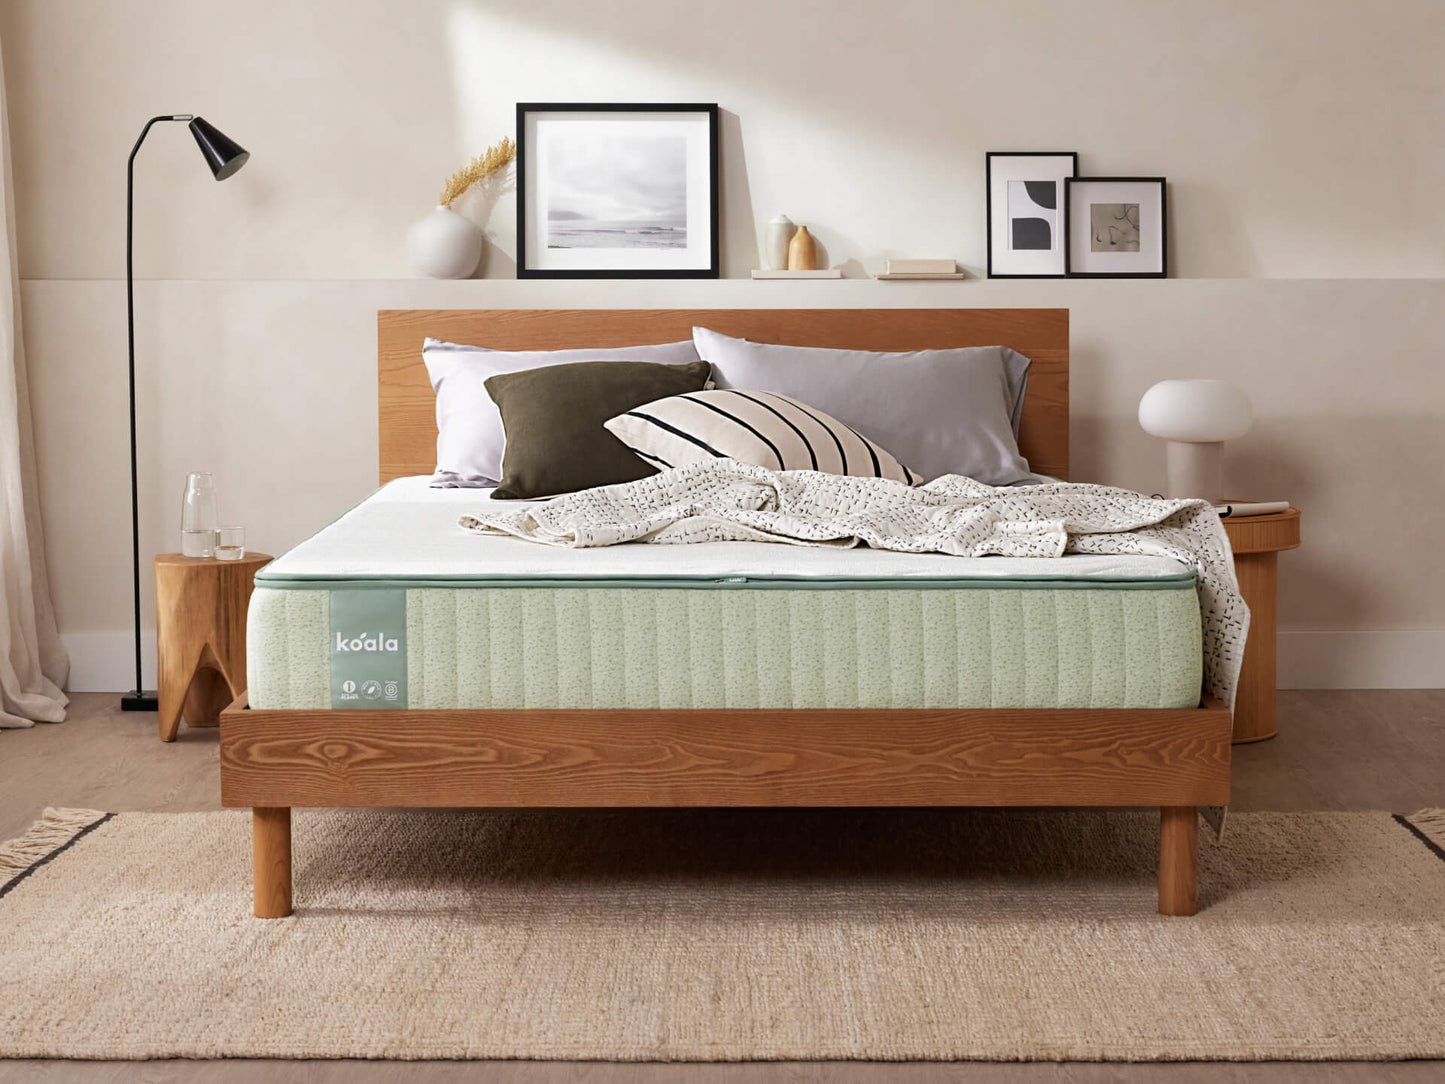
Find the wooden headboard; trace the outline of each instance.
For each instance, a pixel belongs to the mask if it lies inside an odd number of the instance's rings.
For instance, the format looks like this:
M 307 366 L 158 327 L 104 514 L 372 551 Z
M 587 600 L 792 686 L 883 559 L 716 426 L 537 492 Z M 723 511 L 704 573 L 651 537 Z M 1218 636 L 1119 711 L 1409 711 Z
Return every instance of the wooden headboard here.
M 435 399 L 422 358 L 423 339 L 430 337 L 505 350 L 544 350 L 670 342 L 690 338 L 695 325 L 759 342 L 884 351 L 899 351 L 1003 344 L 1032 358 L 1020 431 L 1020 447 L 1034 471 L 1067 479 L 1069 472 L 1069 334 L 1067 309 L 722 309 L 718 310 L 380 310 L 378 318 L 380 480 L 432 473 L 435 467 Z

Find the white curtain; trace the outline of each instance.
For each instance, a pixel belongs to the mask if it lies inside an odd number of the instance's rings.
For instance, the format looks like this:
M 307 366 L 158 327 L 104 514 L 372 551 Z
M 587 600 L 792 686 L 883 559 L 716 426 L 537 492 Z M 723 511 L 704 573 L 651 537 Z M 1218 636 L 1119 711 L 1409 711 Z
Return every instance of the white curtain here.
M 37 493 L 31 415 L 21 335 L 19 285 L 8 114 L 4 94 L 3 64 L 0 60 L 0 152 L 3 156 L 0 190 L 4 211 L 4 244 L 0 246 L 0 604 L 5 620 L 0 625 L 0 727 L 29 727 L 36 721 L 63 722 L 67 698 L 61 689 L 68 677 L 69 661 L 58 635 L 45 566 Z

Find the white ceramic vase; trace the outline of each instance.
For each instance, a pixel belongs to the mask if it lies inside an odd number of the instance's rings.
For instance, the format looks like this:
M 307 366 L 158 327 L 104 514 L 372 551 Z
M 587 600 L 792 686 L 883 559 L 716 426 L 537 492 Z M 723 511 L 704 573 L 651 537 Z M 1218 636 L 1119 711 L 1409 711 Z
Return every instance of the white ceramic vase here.
M 431 214 L 414 224 L 407 234 L 407 251 L 410 264 L 418 275 L 434 278 L 461 279 L 471 276 L 479 264 L 485 238 L 482 230 L 473 222 L 444 205 L 438 205 Z
M 766 270 L 782 270 L 788 267 L 788 247 L 797 228 L 786 215 L 779 214 L 768 222 L 764 257 Z

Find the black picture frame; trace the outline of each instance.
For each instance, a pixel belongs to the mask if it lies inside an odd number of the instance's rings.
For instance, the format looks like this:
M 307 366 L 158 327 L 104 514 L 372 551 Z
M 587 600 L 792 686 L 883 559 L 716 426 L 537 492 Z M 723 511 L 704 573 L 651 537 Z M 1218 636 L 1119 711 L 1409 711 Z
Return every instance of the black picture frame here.
M 1167 278 L 1169 273 L 1167 182 L 1165 177 L 1076 177 L 1065 181 L 1064 210 L 1065 263 L 1068 278 L 1129 279 Z M 1074 185 L 1091 183 L 1157 184 L 1159 191 L 1160 239 L 1160 265 L 1157 271 L 1132 271 L 1122 272 L 1076 271 L 1073 266 L 1072 227 L 1072 193 Z
M 529 102 L 516 104 L 517 277 L 523 279 L 715 279 L 720 277 L 719 196 L 719 106 L 715 103 L 544 103 Z M 527 178 L 528 156 L 526 119 L 529 113 L 693 113 L 707 115 L 709 134 L 709 238 L 710 258 L 708 267 L 684 268 L 538 268 L 527 265 Z
M 985 212 L 986 234 L 986 270 L 988 278 L 1009 279 L 1054 279 L 1067 277 L 1067 254 L 1064 261 L 1064 270 L 1058 273 L 1021 274 L 996 272 L 994 268 L 993 191 L 993 158 L 1037 157 L 1042 158 L 1067 158 L 1071 160 L 1074 177 L 1078 172 L 1078 153 L 1058 151 L 1012 151 L 1008 152 L 985 152 Z

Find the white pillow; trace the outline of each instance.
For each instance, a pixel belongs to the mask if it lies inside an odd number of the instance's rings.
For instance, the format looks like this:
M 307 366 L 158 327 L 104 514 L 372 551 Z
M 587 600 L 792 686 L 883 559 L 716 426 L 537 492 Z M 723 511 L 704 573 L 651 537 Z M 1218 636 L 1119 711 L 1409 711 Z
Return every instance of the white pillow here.
M 435 487 L 495 487 L 500 479 L 505 437 L 500 412 L 483 385 L 490 376 L 573 362 L 630 360 L 666 364 L 690 364 L 699 360 L 692 341 L 618 348 L 511 352 L 458 344 L 427 338 L 422 352 L 435 393 L 438 430 L 436 471 L 431 484 Z
M 890 453 L 831 416 L 786 396 L 767 391 L 705 390 L 660 399 L 628 411 L 605 422 L 605 427 L 645 461 L 664 469 L 725 457 L 774 470 L 815 470 L 833 474 L 885 478 L 912 485 L 922 480 Z
M 1038 481 L 1018 449 L 1016 435 L 1030 359 L 1000 346 L 891 353 L 764 344 L 726 336 L 705 328 L 693 328 L 699 358 L 711 362 L 716 387 L 767 390 L 794 397 L 831 414 L 875 442 L 884 445 L 926 480 L 947 474 L 962 474 L 994 486 Z

